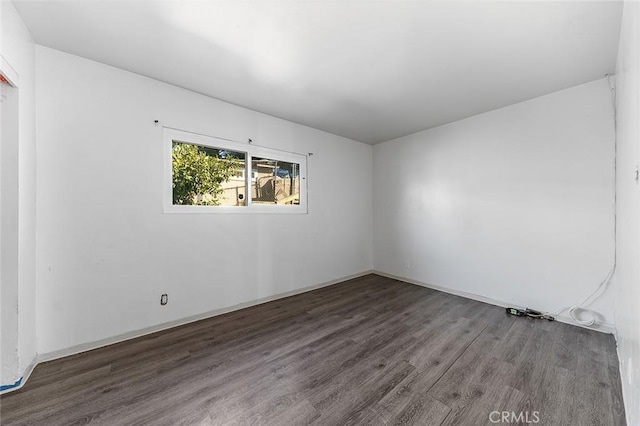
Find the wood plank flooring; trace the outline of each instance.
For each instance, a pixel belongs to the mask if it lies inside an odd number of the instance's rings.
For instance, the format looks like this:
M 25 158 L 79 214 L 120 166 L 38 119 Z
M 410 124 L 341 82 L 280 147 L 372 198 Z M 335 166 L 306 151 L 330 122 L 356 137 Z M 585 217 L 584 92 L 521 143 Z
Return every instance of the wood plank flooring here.
M 556 322 L 538 321 L 507 316 L 504 309 L 375 275 L 370 275 L 318 290 L 223 315 L 96 350 L 38 365 L 23 389 L 0 397 L 1 425 L 304 425 L 393 424 L 416 425 L 483 425 L 500 418 L 502 412 L 514 413 L 505 424 L 524 424 L 527 420 L 547 425 L 625 425 L 615 344 L 612 336 Z

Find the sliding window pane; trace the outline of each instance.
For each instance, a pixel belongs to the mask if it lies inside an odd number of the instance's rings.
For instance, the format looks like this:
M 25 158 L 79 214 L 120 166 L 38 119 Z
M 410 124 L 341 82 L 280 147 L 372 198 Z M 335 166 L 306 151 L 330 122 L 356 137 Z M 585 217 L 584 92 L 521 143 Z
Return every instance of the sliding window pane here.
M 245 164 L 247 158 L 245 153 L 181 142 L 173 140 L 172 149 L 172 171 L 173 205 L 246 206 Z
M 252 204 L 300 205 L 300 164 L 266 158 L 252 157 L 251 161 L 252 177 L 251 185 Z

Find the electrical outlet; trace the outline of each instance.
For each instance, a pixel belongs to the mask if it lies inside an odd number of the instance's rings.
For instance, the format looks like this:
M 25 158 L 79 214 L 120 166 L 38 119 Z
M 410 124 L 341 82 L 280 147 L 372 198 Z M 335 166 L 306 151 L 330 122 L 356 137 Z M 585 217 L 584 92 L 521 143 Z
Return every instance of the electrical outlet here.
M 409 261 L 407 260 L 405 260 L 404 263 L 404 268 L 407 269 L 411 269 L 411 266 Z
M 163 294 L 161 295 L 160 304 L 162 305 L 166 305 L 168 302 L 168 296 L 167 294 Z

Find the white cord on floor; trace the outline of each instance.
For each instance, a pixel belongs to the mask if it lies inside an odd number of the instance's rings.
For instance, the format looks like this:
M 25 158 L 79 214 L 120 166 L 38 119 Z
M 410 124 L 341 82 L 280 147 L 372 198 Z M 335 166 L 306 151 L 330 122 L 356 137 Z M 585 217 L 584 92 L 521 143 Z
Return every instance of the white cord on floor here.
M 581 325 L 588 326 L 592 326 L 597 322 L 596 316 L 593 311 L 586 309 L 586 308 L 605 292 L 614 274 L 616 267 L 615 263 L 614 265 L 605 278 L 596 289 L 596 290 L 589 295 L 583 302 L 578 305 L 565 307 L 556 311 L 551 315 L 556 315 L 568 309 L 569 311 L 569 315 L 573 321 Z M 581 319 L 576 315 L 576 311 L 582 312 L 583 318 L 586 314 L 590 317 L 587 319 Z M 599 291 L 605 289 L 601 292 Z

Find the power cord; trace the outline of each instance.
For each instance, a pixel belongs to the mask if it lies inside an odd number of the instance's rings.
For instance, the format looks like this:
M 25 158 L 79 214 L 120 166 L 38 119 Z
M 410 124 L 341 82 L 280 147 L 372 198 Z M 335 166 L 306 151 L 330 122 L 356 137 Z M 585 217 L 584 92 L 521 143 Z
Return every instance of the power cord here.
M 587 307 L 603 294 L 604 294 L 614 274 L 616 267 L 615 262 L 614 265 L 611 269 L 606 277 L 594 291 L 581 303 L 577 305 L 565 307 L 556 311 L 551 315 L 557 315 L 568 309 L 569 311 L 569 315 L 574 322 L 586 326 L 592 326 L 597 322 L 594 312 L 585 308 Z M 576 311 L 580 311 L 584 314 L 588 314 L 590 318 L 583 320 L 576 315 Z M 601 288 L 605 291 L 600 292 Z
M 616 98 L 615 89 L 611 82 L 611 76 L 606 74 L 608 84 L 611 92 L 612 98 L 614 118 L 614 224 L 613 228 L 614 240 L 614 261 L 611 269 L 603 281 L 599 285 L 581 304 L 562 308 L 551 315 L 556 315 L 568 309 L 569 315 L 574 322 L 584 326 L 593 326 L 597 320 L 594 312 L 586 308 L 606 292 L 617 267 L 617 119 Z M 578 310 L 584 314 L 588 314 L 589 319 L 580 319 L 577 315 Z M 600 292 L 601 288 L 605 290 Z

